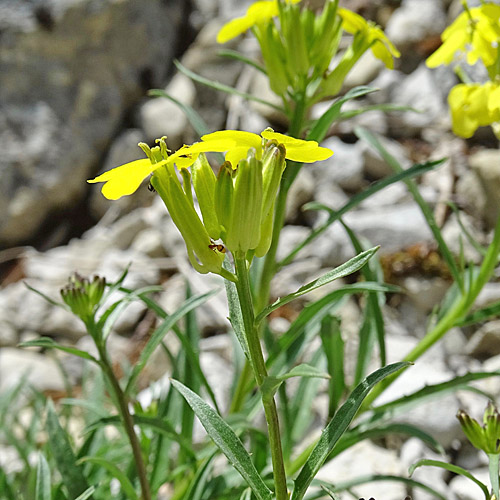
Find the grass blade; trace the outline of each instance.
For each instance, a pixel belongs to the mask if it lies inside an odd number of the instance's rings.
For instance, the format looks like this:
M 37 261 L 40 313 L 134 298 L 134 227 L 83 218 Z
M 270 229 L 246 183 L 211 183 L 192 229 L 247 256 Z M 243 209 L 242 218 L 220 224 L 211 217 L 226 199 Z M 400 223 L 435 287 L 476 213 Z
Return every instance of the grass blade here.
M 76 462 L 76 458 L 68 438 L 67 434 L 61 426 L 53 405 L 52 401 L 48 399 L 47 406 L 47 430 L 49 438 L 49 443 L 57 466 L 70 497 L 76 498 L 89 488 L 81 467 Z
M 238 96 L 248 100 L 258 102 L 278 111 L 283 112 L 282 108 L 274 104 L 263 99 L 261 99 L 251 94 L 239 91 L 227 85 L 214 81 L 210 80 L 195 73 L 185 67 L 178 61 L 174 61 L 174 63 L 179 70 L 194 81 L 219 91 Z
M 39 453 L 39 459 L 37 471 L 36 487 L 35 496 L 35 500 L 51 500 L 51 479 L 49 466 L 47 461 L 45 457 L 42 453 Z
M 255 60 L 245 56 L 245 55 L 237 51 L 229 49 L 223 49 L 218 51 L 219 56 L 234 60 L 240 61 L 246 64 L 255 68 L 259 71 L 267 75 L 266 69 Z
M 345 95 L 334 101 L 328 109 L 315 123 L 308 135 L 306 140 L 314 140 L 320 143 L 325 137 L 332 124 L 339 118 L 343 104 L 352 99 L 363 96 L 378 90 L 377 88 L 365 86 L 358 86 L 348 91 Z
M 334 448 L 338 441 L 347 429 L 350 423 L 355 416 L 363 401 L 373 387 L 386 377 L 410 365 L 410 363 L 398 362 L 379 369 L 370 375 L 356 387 L 347 400 L 339 409 L 333 418 L 324 430 L 318 442 L 308 458 L 294 482 L 294 487 L 291 500 L 302 500 L 308 488 L 315 476 Z
M 441 232 L 438 226 L 433 213 L 426 201 L 424 200 L 415 184 L 411 179 L 408 178 L 404 181 L 415 200 L 419 206 L 437 242 L 442 255 L 445 260 L 456 283 L 458 283 L 463 292 L 463 279 L 456 264 L 455 260 L 442 236 Z M 384 147 L 375 135 L 371 132 L 361 127 L 355 127 L 355 133 L 360 139 L 364 140 L 375 149 L 395 172 L 400 173 L 404 170 L 399 163 Z
M 297 253 L 308 244 L 310 243 L 326 230 L 332 223 L 339 219 L 346 213 L 374 194 L 388 186 L 402 180 L 421 175 L 428 171 L 432 170 L 443 163 L 445 160 L 437 160 L 420 164 L 416 164 L 409 168 L 392 176 L 383 179 L 373 184 L 365 190 L 351 197 L 349 201 L 342 207 L 337 212 L 321 204 L 321 208 L 326 210 L 329 214 L 329 217 L 325 223 L 318 227 L 312 230 L 310 234 L 285 257 L 277 264 L 281 267 L 291 262 Z M 304 209 L 317 209 L 318 203 L 309 203 L 304 206 Z
M 129 393 L 142 370 L 155 350 L 160 344 L 165 336 L 183 316 L 193 309 L 204 303 L 219 290 L 213 290 L 201 295 L 193 296 L 182 304 L 180 308 L 176 310 L 173 314 L 167 317 L 151 336 L 141 353 L 139 359 L 135 365 L 129 378 L 125 392 Z
M 123 491 L 127 497 L 131 500 L 139 500 L 139 497 L 136 492 L 131 482 L 125 474 L 113 463 L 103 458 L 99 457 L 83 457 L 78 460 L 78 464 L 85 463 L 91 463 L 99 466 L 105 469 L 109 472 L 111 476 L 115 478 L 119 481 Z
M 469 479 L 475 483 L 480 487 L 483 492 L 485 496 L 485 500 L 489 500 L 490 498 L 488 487 L 483 483 L 476 478 L 468 471 L 456 465 L 450 464 L 446 462 L 428 459 L 420 460 L 409 468 L 409 475 L 412 475 L 416 468 L 423 466 L 431 466 L 438 467 L 463 476 Z
M 273 311 L 303 295 L 335 280 L 349 275 L 357 271 L 366 264 L 379 248 L 375 247 L 357 255 L 348 261 L 318 278 L 300 288 L 295 292 L 277 300 L 272 304 L 263 309 L 256 318 L 256 323 L 258 323 Z
M 91 486 L 83 493 L 74 500 L 88 500 L 95 491 L 95 487 L 93 486 Z
M 51 348 L 60 350 L 87 360 L 92 361 L 99 365 L 99 361 L 89 353 L 73 347 L 60 344 L 56 342 L 51 338 L 47 337 L 41 337 L 40 339 L 29 341 L 23 342 L 17 345 L 20 347 L 34 347 Z
M 229 461 L 235 468 L 252 489 L 258 500 L 271 500 L 272 496 L 271 492 L 265 484 L 252 462 L 250 456 L 239 439 L 229 425 L 208 405 L 196 394 L 176 380 L 171 380 L 173 385 L 187 401 L 202 424 L 208 434 L 221 451 L 225 454 Z

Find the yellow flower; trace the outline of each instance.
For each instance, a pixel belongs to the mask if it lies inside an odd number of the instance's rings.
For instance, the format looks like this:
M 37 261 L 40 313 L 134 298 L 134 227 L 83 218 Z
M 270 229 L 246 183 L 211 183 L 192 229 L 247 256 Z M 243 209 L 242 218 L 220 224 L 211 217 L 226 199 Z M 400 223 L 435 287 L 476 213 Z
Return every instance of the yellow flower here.
M 279 11 L 278 0 L 262 0 L 253 3 L 248 9 L 244 16 L 231 20 L 222 27 L 217 36 L 217 43 L 224 43 L 238 36 L 257 24 L 261 24 L 278 15 Z M 284 0 L 288 3 L 297 3 L 302 0 Z
M 200 153 L 213 152 L 227 152 L 225 161 L 230 161 L 234 169 L 240 161 L 246 157 L 249 149 L 254 148 L 258 159 L 262 157 L 263 139 L 276 141 L 286 147 L 286 159 L 306 163 L 311 163 L 329 158 L 334 152 L 326 148 L 319 147 L 317 141 L 306 141 L 289 137 L 275 132 L 270 129 L 266 129 L 259 135 L 248 132 L 234 130 L 220 131 L 202 136 L 202 141 L 189 146 L 184 146 L 172 155 L 167 156 L 165 144 L 163 157 L 156 158 L 149 153 L 150 158 L 138 160 L 131 162 L 108 171 L 93 179 L 86 181 L 90 183 L 105 182 L 101 192 L 107 199 L 114 200 L 133 193 L 137 190 L 144 179 L 161 167 L 172 164 L 176 164 L 178 168 L 187 168 L 195 162 Z M 158 146 L 154 149 L 159 150 Z
M 102 188 L 102 193 L 107 199 L 116 200 L 124 196 L 132 194 L 137 190 L 144 179 L 145 179 L 157 169 L 171 163 L 176 163 L 178 167 L 188 167 L 195 161 L 198 155 L 191 155 L 188 150 L 188 147 L 184 146 L 175 153 L 157 162 L 153 162 L 151 158 L 136 160 L 115 168 L 104 173 L 93 179 L 86 181 L 90 183 L 106 182 Z
M 242 158 L 246 158 L 248 150 L 253 147 L 256 151 L 256 155 L 260 160 L 262 153 L 262 139 L 271 140 L 276 140 L 279 144 L 283 144 L 286 150 L 286 158 L 290 160 L 305 163 L 311 163 L 329 158 L 334 153 L 327 148 L 320 147 L 316 141 L 306 141 L 294 138 L 275 132 L 272 129 L 268 128 L 259 135 L 253 133 L 235 130 L 218 131 L 213 133 L 202 136 L 202 142 L 197 143 L 189 147 L 190 153 L 211 152 L 227 152 L 225 157 L 232 165 L 234 169 Z
M 373 22 L 368 22 L 361 16 L 349 10 L 339 7 L 338 12 L 343 21 L 342 26 L 344 30 L 356 36 L 364 38 L 365 42 L 371 49 L 374 56 L 383 62 L 388 69 L 393 69 L 394 65 L 393 57 L 400 57 L 400 53 L 387 37 L 381 28 Z
M 433 68 L 442 64 L 447 65 L 452 62 L 457 52 L 467 52 L 467 63 L 472 66 L 480 58 L 487 67 L 493 65 L 497 58 L 497 48 L 500 41 L 500 5 L 487 3 L 477 7 L 468 9 L 460 14 L 457 18 L 441 35 L 442 45 L 425 61 L 428 67 Z
M 465 138 L 470 138 L 474 133 L 478 127 L 490 125 L 500 120 L 500 107 L 498 99 L 500 96 L 500 86 L 491 82 L 484 84 L 459 84 L 452 88 L 449 94 L 448 98 L 452 119 L 452 128 L 454 133 Z

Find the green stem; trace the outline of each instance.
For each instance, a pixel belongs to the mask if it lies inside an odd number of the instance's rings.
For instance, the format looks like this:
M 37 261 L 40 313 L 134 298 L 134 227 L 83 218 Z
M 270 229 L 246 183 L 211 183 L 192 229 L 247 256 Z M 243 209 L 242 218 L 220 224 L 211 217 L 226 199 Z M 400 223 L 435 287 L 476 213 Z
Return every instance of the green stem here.
M 101 365 L 106 376 L 111 385 L 118 407 L 121 419 L 132 449 L 142 493 L 141 500 L 152 500 L 149 483 L 147 477 L 146 467 L 143 458 L 140 444 L 134 429 L 134 423 L 133 418 L 129 411 L 127 398 L 125 394 L 122 390 L 114 373 L 106 351 L 103 345 L 100 342 L 97 346 L 99 353 Z
M 495 496 L 495 500 L 499 500 L 499 491 L 500 487 L 499 480 L 499 460 L 500 454 L 488 454 L 489 462 L 489 472 L 490 480 L 492 488 L 492 492 Z
M 235 391 L 231 404 L 229 411 L 231 413 L 236 413 L 242 410 L 245 401 L 245 397 L 248 391 L 249 380 L 251 375 L 251 368 L 249 363 L 246 359 L 241 372 L 240 373 Z
M 250 362 L 257 384 L 260 389 L 267 376 L 267 371 L 258 333 L 255 323 L 255 319 L 247 265 L 244 255 L 234 255 L 235 269 L 238 280 L 236 284 L 250 356 Z M 288 496 L 280 432 L 278 415 L 274 398 L 265 397 L 261 392 L 271 450 L 274 478 L 276 500 L 288 500 Z
M 489 246 L 476 278 L 472 282 L 468 291 L 465 291 L 457 301 L 448 311 L 435 326 L 415 347 L 404 359 L 404 361 L 414 362 L 448 332 L 457 322 L 461 318 L 468 313 L 484 285 L 488 282 L 492 275 L 498 262 L 500 249 L 500 215 L 496 224 L 493 240 Z M 383 381 L 369 394 L 364 403 L 363 408 L 367 408 L 397 377 L 399 377 L 404 370 L 402 370 L 396 374 L 387 378 Z

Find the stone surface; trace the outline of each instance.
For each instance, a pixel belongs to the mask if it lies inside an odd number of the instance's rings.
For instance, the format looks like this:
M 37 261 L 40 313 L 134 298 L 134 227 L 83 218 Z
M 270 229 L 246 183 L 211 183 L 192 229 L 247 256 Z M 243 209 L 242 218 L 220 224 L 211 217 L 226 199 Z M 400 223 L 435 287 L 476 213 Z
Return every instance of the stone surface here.
M 476 330 L 476 331 L 470 339 L 466 347 L 466 352 L 471 356 L 482 359 L 498 355 L 500 354 L 500 320 L 495 320 L 486 323 Z
M 27 2 L 20 6 L 11 1 L 2 9 L 7 19 L 3 22 L 2 43 L 0 47 L 0 101 L 3 105 L 0 121 L 0 139 L 5 146 L 0 161 L 0 211 L 8 216 L 0 220 L 0 244 L 11 244 L 28 238 L 51 210 L 73 204 L 85 194 L 85 181 L 92 173 L 119 126 L 126 109 L 137 102 L 147 87 L 164 78 L 168 61 L 172 56 L 184 6 L 180 0 L 167 4 L 150 0 L 103 1 L 71 0 L 47 3 L 45 21 L 37 20 L 37 2 Z

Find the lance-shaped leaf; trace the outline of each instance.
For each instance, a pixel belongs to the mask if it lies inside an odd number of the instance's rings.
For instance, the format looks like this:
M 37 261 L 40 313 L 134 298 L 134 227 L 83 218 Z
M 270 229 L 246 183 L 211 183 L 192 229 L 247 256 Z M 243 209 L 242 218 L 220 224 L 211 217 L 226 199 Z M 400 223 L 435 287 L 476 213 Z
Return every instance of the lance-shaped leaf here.
M 308 458 L 295 481 L 295 486 L 290 500 L 302 500 L 309 486 L 321 467 L 328 457 L 356 414 L 366 396 L 375 385 L 386 377 L 407 366 L 411 363 L 399 362 L 381 368 L 371 374 L 356 387 L 345 403 L 341 406 L 323 432 L 318 442 Z
M 284 297 L 280 298 L 262 310 L 256 318 L 256 323 L 258 323 L 273 311 L 303 295 L 312 291 L 335 280 L 349 275 L 359 270 L 372 257 L 379 247 L 374 247 L 359 254 L 343 264 L 298 289 L 297 291 Z
M 229 425 L 207 404 L 196 394 L 181 383 L 175 380 L 171 380 L 172 385 L 179 391 L 189 404 L 200 421 L 208 434 L 221 451 L 225 454 L 229 461 L 241 475 L 252 489 L 258 500 L 271 500 L 272 494 L 257 471 L 251 460 L 250 456 L 239 439 Z

